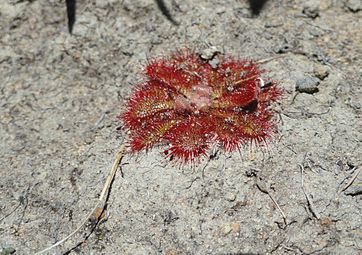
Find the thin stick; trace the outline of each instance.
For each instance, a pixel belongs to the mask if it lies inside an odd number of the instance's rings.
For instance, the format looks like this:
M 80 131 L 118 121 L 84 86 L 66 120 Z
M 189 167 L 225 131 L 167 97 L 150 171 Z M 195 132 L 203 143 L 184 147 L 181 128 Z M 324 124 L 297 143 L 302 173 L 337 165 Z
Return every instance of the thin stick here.
M 35 255 L 38 255 L 43 254 L 48 251 L 63 243 L 79 231 L 88 221 L 92 216 L 103 201 L 104 198 L 108 191 L 117 171 L 119 165 L 124 155 L 125 146 L 122 144 L 119 149 L 115 156 L 115 159 L 110 172 L 107 178 L 97 203 L 95 206 L 77 228 L 64 238 L 61 240 L 39 252 L 35 253 Z
M 339 193 L 343 192 L 344 191 L 350 186 L 352 185 L 352 184 L 355 180 L 362 170 L 362 167 L 358 167 L 358 169 L 354 174 L 351 179 L 344 187 L 344 188 L 341 189 Z
M 285 225 L 286 223 L 286 216 L 281 208 L 272 194 L 268 193 L 268 195 L 269 195 L 271 199 L 277 207 L 281 214 L 283 218 Z
M 279 55 L 281 56 L 276 56 L 264 59 L 262 59 L 255 62 L 258 64 L 263 64 L 271 61 L 277 59 L 284 57 L 285 56 Z
M 257 75 L 253 75 L 255 76 L 252 76 L 248 78 L 239 80 L 233 83 L 233 85 L 237 85 L 243 82 L 253 79 L 257 77 Z
M 287 225 L 287 220 L 286 216 L 281 208 L 274 197 L 269 191 L 263 183 L 262 184 L 258 178 L 256 184 L 260 191 L 267 194 L 271 199 L 276 206 L 280 212 L 283 218 L 285 225 Z
M 304 186 L 304 167 L 300 164 L 298 164 L 301 170 L 301 183 L 303 192 L 307 200 L 308 205 L 310 210 L 315 218 L 320 219 L 320 215 L 319 214 L 315 209 L 314 204 L 307 193 Z
M 108 176 L 102 191 L 100 197 L 99 196 L 99 201 L 102 201 L 105 195 L 109 189 L 111 183 L 114 178 L 115 174 L 116 174 L 117 170 L 122 158 L 123 158 L 125 149 L 125 145 L 123 144 L 122 144 L 117 152 L 115 156 L 115 159 L 113 164 L 109 175 Z

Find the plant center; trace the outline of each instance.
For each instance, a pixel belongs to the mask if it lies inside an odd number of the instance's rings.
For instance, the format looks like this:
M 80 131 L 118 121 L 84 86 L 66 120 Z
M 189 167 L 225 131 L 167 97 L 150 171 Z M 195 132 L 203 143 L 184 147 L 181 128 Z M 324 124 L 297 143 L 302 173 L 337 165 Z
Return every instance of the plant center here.
M 186 93 L 182 95 L 178 95 L 175 99 L 175 106 L 176 110 L 181 111 L 191 112 L 195 114 L 199 114 L 201 110 L 205 111 L 206 110 L 212 105 L 212 101 L 211 97 L 212 93 L 212 88 L 209 86 L 203 84 L 199 84 L 197 85 L 192 87 L 191 90 Z

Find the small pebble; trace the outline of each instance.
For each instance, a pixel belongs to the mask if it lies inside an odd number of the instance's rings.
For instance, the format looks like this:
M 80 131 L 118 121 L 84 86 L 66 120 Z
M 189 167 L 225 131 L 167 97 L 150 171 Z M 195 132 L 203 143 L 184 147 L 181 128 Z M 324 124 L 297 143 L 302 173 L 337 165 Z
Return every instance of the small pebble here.
M 179 255 L 179 253 L 175 250 L 171 249 L 167 249 L 169 250 L 166 250 L 165 255 Z
M 218 53 L 222 53 L 221 52 L 217 47 L 213 46 L 210 47 L 201 51 L 200 53 L 200 57 L 205 60 L 210 60 L 214 58 Z
M 305 78 L 297 80 L 296 85 L 296 91 L 303 93 L 313 94 L 314 93 L 318 92 L 319 90 L 318 88 L 320 81 L 318 78 L 314 77 L 309 77 Z
M 225 224 L 227 225 L 223 226 L 222 231 L 223 235 L 228 235 L 232 230 L 232 226 L 231 228 L 230 224 Z
M 235 201 L 236 197 L 237 196 L 233 193 L 229 192 L 225 194 L 225 199 L 230 202 L 231 202 Z
M 6 247 L 2 249 L 0 253 L 0 255 L 10 255 L 15 253 L 17 251 L 12 247 Z
M 232 224 L 231 222 L 231 227 L 233 235 L 234 234 L 239 234 L 240 232 L 241 227 L 239 222 L 233 222 Z
M 361 10 L 362 10 L 362 1 L 360 0 L 347 0 L 345 3 L 346 7 L 352 12 L 357 12 Z
M 362 186 L 352 186 L 350 187 L 345 191 L 345 195 L 355 196 L 360 195 L 362 195 Z
M 319 6 L 318 1 L 307 1 L 304 5 L 304 7 L 302 13 L 306 15 L 308 17 L 314 19 L 319 16 Z
M 322 227 L 330 227 L 333 223 L 332 219 L 328 217 L 321 217 L 319 220 L 319 222 Z
M 326 66 L 321 65 L 315 65 L 314 68 L 314 75 L 321 80 L 323 80 L 329 75 L 329 71 Z

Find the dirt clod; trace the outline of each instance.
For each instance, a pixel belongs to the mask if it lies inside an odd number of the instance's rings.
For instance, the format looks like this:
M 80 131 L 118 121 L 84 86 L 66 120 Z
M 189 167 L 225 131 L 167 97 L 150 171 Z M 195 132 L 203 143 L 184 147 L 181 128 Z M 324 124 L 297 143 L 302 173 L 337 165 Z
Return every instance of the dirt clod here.
M 312 77 L 308 77 L 306 78 L 300 79 L 296 81 L 296 91 L 303 93 L 313 94 L 318 92 L 319 91 L 318 87 L 320 82 L 318 78 Z

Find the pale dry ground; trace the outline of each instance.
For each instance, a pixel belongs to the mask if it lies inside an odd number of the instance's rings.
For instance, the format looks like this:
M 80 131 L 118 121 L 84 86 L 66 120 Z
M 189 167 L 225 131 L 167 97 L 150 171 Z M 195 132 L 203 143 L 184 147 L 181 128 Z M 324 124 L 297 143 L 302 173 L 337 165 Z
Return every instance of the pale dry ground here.
M 0 250 L 14 248 L 17 254 L 31 254 L 56 242 L 73 230 L 96 203 L 116 151 L 127 135 L 122 131 L 117 131 L 116 115 L 124 109 L 122 105 L 130 95 L 134 84 L 141 80 L 141 68 L 148 59 L 186 45 L 198 50 L 214 45 L 228 54 L 259 59 L 282 56 L 263 65 L 286 92 L 283 101 L 277 108 L 280 119 L 280 134 L 267 152 L 244 150 L 241 156 L 237 153 L 226 156 L 221 150 L 213 160 L 203 160 L 198 167 L 178 167 L 166 160 L 157 148 L 147 153 L 126 156 L 122 163 L 123 177 L 119 173 L 114 181 L 106 217 L 86 242 L 72 250 L 90 231 L 91 225 L 48 254 L 345 254 L 362 254 L 361 190 L 362 174 L 343 192 L 339 192 L 351 179 L 361 164 L 362 147 L 361 96 L 362 72 L 362 11 L 352 12 L 346 5 L 354 1 L 336 0 L 306 1 L 269 1 L 259 17 L 251 17 L 246 2 L 233 0 L 188 1 L 166 1 L 175 19 L 181 23 L 177 28 L 166 21 L 152 0 L 80 1 L 73 37 L 67 33 L 64 1 L 11 1 L 0 2 L 0 166 Z M 313 94 L 295 93 L 296 81 L 306 77 L 320 77 L 319 92 Z M 286 224 L 271 197 L 275 199 L 286 216 Z

